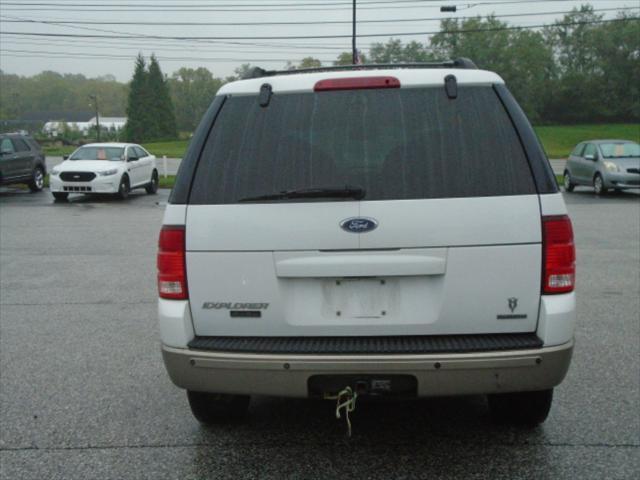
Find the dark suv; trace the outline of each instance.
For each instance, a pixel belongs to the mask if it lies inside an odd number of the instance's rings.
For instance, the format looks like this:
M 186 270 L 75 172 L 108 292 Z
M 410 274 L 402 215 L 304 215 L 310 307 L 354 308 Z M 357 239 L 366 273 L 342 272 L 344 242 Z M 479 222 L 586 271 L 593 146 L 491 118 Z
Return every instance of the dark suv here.
M 9 133 L 7 134 L 0 134 L 0 185 L 15 184 L 27 184 L 31 191 L 35 192 L 43 189 L 46 170 L 45 157 L 38 143 L 30 136 L 19 133 Z

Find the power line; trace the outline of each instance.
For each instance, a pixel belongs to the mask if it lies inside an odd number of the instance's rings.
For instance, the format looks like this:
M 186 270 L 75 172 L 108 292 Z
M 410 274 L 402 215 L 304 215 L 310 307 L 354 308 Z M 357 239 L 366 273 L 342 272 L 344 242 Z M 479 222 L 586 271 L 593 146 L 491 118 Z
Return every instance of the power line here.
M 128 37 L 122 39 L 105 37 L 104 39 L 97 40 L 92 45 L 108 45 L 119 49 L 123 46 L 136 45 L 144 49 L 149 49 L 180 46 L 179 50 L 184 51 L 185 47 L 197 49 L 198 47 L 207 48 L 220 45 L 227 46 L 231 46 L 235 48 L 242 47 L 259 47 L 267 49 L 282 48 L 295 50 L 298 49 L 309 49 L 334 50 L 337 48 L 344 48 L 345 42 L 327 44 L 326 42 L 321 44 L 317 43 L 302 43 L 296 42 L 295 44 L 285 43 L 240 42 L 238 41 L 216 41 L 193 43 L 190 41 L 184 41 L 167 39 L 161 40 L 148 39 L 135 37 L 134 38 Z M 42 41 L 45 45 L 49 42 L 65 42 L 74 46 L 78 45 L 77 40 L 64 38 L 44 39 L 15 38 L 5 39 L 5 41 Z M 91 39 L 81 45 L 90 45 Z M 0 32 L 1 36 L 5 32 Z
M 12 17 L 0 15 L 0 23 L 37 23 L 53 25 L 126 25 L 153 26 L 266 26 L 273 25 L 284 26 L 342 24 L 351 24 L 351 21 L 345 20 L 311 21 L 287 21 L 265 22 L 168 22 L 162 21 L 158 22 L 126 21 L 112 21 L 106 20 L 90 21 L 41 20 L 24 18 L 20 19 L 12 19 L 18 17 Z M 441 21 L 446 17 L 431 17 L 427 18 L 404 18 L 369 20 L 359 20 L 357 24 L 378 23 L 397 23 L 412 22 Z M 563 11 L 554 11 L 534 12 L 513 14 L 491 15 L 492 18 L 508 18 L 550 15 L 559 15 L 573 13 L 564 9 Z M 617 8 L 606 8 L 590 10 L 595 13 L 600 12 L 623 11 L 639 9 L 640 7 L 621 7 Z M 454 17 L 462 21 L 472 18 L 476 16 Z M 1 18 L 12 18 L 7 21 Z
M 45 24 L 58 25 L 65 28 L 71 28 L 117 34 L 108 36 L 97 36 L 103 43 L 105 38 L 109 39 L 115 42 L 126 42 L 130 45 L 134 41 L 144 45 L 144 42 L 154 42 L 154 46 L 159 42 L 177 42 L 182 44 L 190 42 L 201 46 L 200 38 L 193 37 L 193 39 L 170 37 L 161 37 L 153 35 L 134 34 L 118 31 L 85 27 L 47 20 L 40 20 L 9 16 L 3 16 L 14 20 L 29 23 L 41 23 Z M 208 45 L 214 43 L 238 46 L 259 46 L 267 48 L 276 48 L 305 49 L 309 48 L 334 50 L 337 48 L 343 49 L 345 44 L 339 43 L 332 46 L 324 41 L 321 43 L 304 43 L 296 42 L 296 44 L 262 43 L 250 42 L 243 37 L 230 37 L 239 39 L 238 41 L 224 40 L 215 40 L 207 39 L 206 44 Z M 548 14 L 570 13 L 572 12 L 539 12 L 532 13 L 505 15 L 494 15 L 493 18 L 511 17 L 520 16 L 532 16 Z M 615 10 L 632 10 L 633 8 L 621 7 L 617 9 L 593 9 L 594 12 L 598 11 Z M 458 20 L 464 21 L 469 18 L 478 18 L 476 17 L 458 17 Z M 404 33 L 391 33 L 387 35 L 401 36 Z M 519 2 L 500 2 L 503 3 L 525 3 L 521 1 Z M 439 20 L 440 19 L 424 19 L 424 21 Z M 0 20 L 2 22 L 7 22 L 7 20 Z M 18 32 L 8 32 L 18 34 Z M 5 33 L 0 31 L 0 34 Z
M 144 3 L 130 4 L 132 3 L 115 3 L 111 2 L 89 3 L 83 3 L 67 2 L 63 3 L 55 2 L 20 2 L 4 1 L 0 4 L 21 7 L 55 7 L 94 8 L 98 7 L 121 8 L 125 9 L 136 8 L 154 9 L 161 8 L 178 8 L 186 10 L 194 8 L 198 9 L 211 6 L 206 4 L 188 4 L 181 2 L 172 4 Z M 351 7 L 351 1 L 344 1 L 304 2 L 274 3 L 266 3 L 240 4 L 236 3 L 218 4 L 214 3 L 211 7 L 218 8 L 229 8 L 234 9 L 250 7 L 266 8 L 281 7 L 303 7 L 310 6 L 325 7 L 345 5 Z M 411 4 L 419 4 L 441 2 L 441 0 L 360 0 L 359 5 L 388 5 Z
M 30 56 L 46 56 L 50 58 L 62 58 L 71 57 L 81 59 L 124 59 L 133 60 L 136 55 L 99 54 L 76 52 L 63 52 L 39 51 L 16 49 L 0 49 L 3 53 L 18 54 L 33 54 Z M 216 57 L 212 58 L 208 57 L 181 57 L 159 56 L 159 59 L 163 61 L 185 61 L 208 62 L 286 62 L 292 60 L 289 58 L 230 58 Z M 319 59 L 320 61 L 329 62 L 334 61 L 335 57 L 331 59 Z
M 441 33 L 445 34 L 460 33 L 472 33 L 477 32 L 528 29 L 561 26 L 584 25 L 626 21 L 639 20 L 640 16 L 614 19 L 577 22 L 559 22 L 552 24 L 542 24 L 526 26 L 516 26 L 492 28 L 466 29 L 451 31 L 394 32 L 382 33 L 359 34 L 357 38 L 374 37 L 389 37 L 429 35 Z M 185 40 L 284 40 L 311 39 L 328 39 L 351 38 L 351 35 L 318 35 L 296 36 L 186 36 L 163 36 L 147 35 L 143 38 L 160 39 Z M 31 32 L 6 32 L 0 32 L 5 35 L 47 37 L 84 38 L 98 38 L 102 39 L 117 38 L 138 38 L 138 35 L 115 35 L 77 34 L 53 33 Z
M 17 46 L 38 47 L 45 46 L 66 48 L 67 47 L 78 47 L 77 41 L 65 39 L 47 39 L 47 40 L 15 38 L 10 40 Z M 116 46 L 119 51 L 125 50 L 138 52 L 144 50 L 155 52 L 185 52 L 184 46 L 180 47 L 151 45 L 148 44 L 140 46 L 123 46 L 119 44 Z M 303 51 L 295 50 L 290 47 L 286 50 L 278 50 L 277 54 L 286 54 L 297 55 L 301 54 L 306 56 L 310 55 L 338 53 L 345 51 L 345 45 L 327 48 L 323 50 L 319 50 L 311 48 L 304 48 Z M 262 54 L 266 53 L 265 48 L 273 48 L 264 46 L 262 50 L 247 50 L 237 47 L 230 49 L 222 49 L 215 47 L 214 53 L 231 53 Z M 89 42 L 83 42 L 82 47 L 94 49 L 114 49 L 114 44 L 103 45 L 102 42 Z M 212 48 L 206 48 L 199 49 L 195 47 L 188 49 L 194 53 L 212 53 Z M 283 45 L 282 48 L 288 48 Z
M 190 40 L 188 39 L 178 39 L 166 37 L 161 37 L 143 34 L 131 34 L 119 31 L 118 31 L 78 26 L 64 25 L 60 25 L 66 28 L 71 28 L 83 30 L 96 31 L 108 33 L 117 35 L 103 36 L 98 36 L 99 38 L 116 39 L 124 39 L 128 41 L 134 40 L 141 41 L 147 40 L 156 42 L 160 41 L 181 42 L 189 42 L 201 45 L 203 42 L 197 39 Z M 215 43 L 222 43 L 240 45 L 246 44 L 246 42 L 238 41 L 211 40 L 206 42 L 206 44 Z M 317 46 L 314 44 L 298 44 L 301 48 L 311 46 Z M 266 47 L 271 46 L 276 47 L 280 45 L 264 43 L 266 44 L 261 44 Z M 41 23 L 41 21 L 33 20 L 34 23 Z M 316 47 L 321 48 L 326 48 L 319 45 Z M 0 31 L 0 35 L 6 33 L 1 31 Z M 18 17 L 9 17 L 12 18 L 20 18 Z M 326 45 L 324 41 L 322 45 Z M 255 43 L 256 46 L 260 44 Z
M 258 7 L 262 8 L 267 7 L 317 6 L 351 5 L 351 2 L 343 0 L 341 1 L 313 2 L 266 3 L 250 4 L 239 4 L 235 3 L 227 4 L 220 4 L 214 5 L 218 8 Z M 81 3 L 67 2 L 63 3 L 55 2 L 22 2 L 2 1 L 2 5 L 21 6 L 54 6 L 77 7 L 94 7 L 98 6 L 131 8 L 132 4 L 128 3 L 115 3 L 111 2 L 103 3 Z M 413 4 L 428 3 L 432 3 L 439 0 L 361 0 L 361 4 L 365 5 L 380 4 L 395 4 L 408 3 Z M 186 9 L 195 8 L 201 8 L 207 5 L 198 4 L 175 3 L 167 6 Z M 159 5 L 155 2 L 151 3 L 138 3 L 136 7 L 153 8 L 151 9 L 168 5 Z
M 185 46 L 192 51 L 200 51 L 205 48 L 206 51 L 217 50 L 219 46 L 223 47 L 232 48 L 236 51 L 241 51 L 245 48 L 263 48 L 260 52 L 277 50 L 283 53 L 299 51 L 307 52 L 314 51 L 325 51 L 329 53 L 344 50 L 347 46 L 345 42 L 333 44 L 299 43 L 277 43 L 216 41 L 192 44 L 188 41 L 161 40 L 153 43 L 152 39 L 114 39 L 86 40 L 82 42 L 82 46 L 102 48 L 112 48 L 119 49 L 131 47 L 140 50 L 154 51 L 174 47 L 178 50 L 184 52 Z M 37 45 L 59 44 L 63 46 L 78 46 L 77 39 L 57 38 L 50 39 L 12 37 L 4 39 L 4 42 L 33 43 Z
M 231 12 L 273 12 L 296 11 L 327 11 L 327 4 L 296 3 L 276 6 L 272 4 L 269 8 L 264 8 L 269 5 L 260 5 L 260 8 L 246 8 L 248 5 L 231 5 L 224 7 L 220 5 L 212 6 L 194 6 L 188 9 L 184 4 L 165 5 L 148 5 L 142 8 L 138 5 L 124 4 L 56 4 L 50 3 L 45 6 L 27 6 L 23 3 L 13 2 L 9 3 L 3 2 L 10 7 L 2 7 L 6 11 L 55 11 L 116 12 L 120 13 L 125 12 L 201 12 L 208 11 Z M 358 10 L 379 10 L 415 8 L 440 8 L 440 5 L 433 5 L 436 1 L 442 4 L 444 0 L 400 0 L 393 2 L 377 2 L 381 5 L 370 5 L 376 2 L 369 2 L 358 6 Z M 469 3 L 458 3 L 458 7 L 471 8 L 477 6 L 556 2 L 560 0 L 509 0 L 507 1 L 481 1 Z M 351 10 L 351 6 L 334 6 L 330 10 Z M 572 2 L 581 2 L 585 0 L 562 0 Z M 409 5 L 399 5 L 400 2 L 412 4 Z M 341 2 L 346 4 L 351 2 Z

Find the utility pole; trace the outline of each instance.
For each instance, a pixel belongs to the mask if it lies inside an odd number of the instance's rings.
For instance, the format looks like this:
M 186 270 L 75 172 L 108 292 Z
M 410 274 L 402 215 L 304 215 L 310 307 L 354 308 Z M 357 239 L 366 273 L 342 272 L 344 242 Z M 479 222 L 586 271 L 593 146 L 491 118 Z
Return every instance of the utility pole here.
M 352 62 L 354 65 L 358 63 L 358 55 L 356 43 L 356 0 L 353 0 L 352 17 Z
M 100 139 L 100 123 L 99 118 L 98 99 L 97 94 L 88 95 L 91 100 L 93 100 L 95 109 L 96 116 L 96 120 L 97 140 L 99 143 Z

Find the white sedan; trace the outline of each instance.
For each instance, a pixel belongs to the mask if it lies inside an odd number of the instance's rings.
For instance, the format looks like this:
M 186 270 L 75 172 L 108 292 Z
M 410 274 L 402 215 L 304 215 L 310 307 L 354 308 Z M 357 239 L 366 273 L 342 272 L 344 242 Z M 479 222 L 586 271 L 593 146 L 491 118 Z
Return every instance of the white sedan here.
M 126 198 L 131 190 L 135 188 L 145 188 L 147 193 L 152 194 L 156 193 L 158 186 L 158 173 L 156 165 L 156 157 L 137 144 L 119 143 L 86 144 L 76 150 L 60 164 L 51 170 L 49 183 L 51 192 L 56 200 L 66 200 L 70 193 L 112 194 L 116 194 L 122 199 Z

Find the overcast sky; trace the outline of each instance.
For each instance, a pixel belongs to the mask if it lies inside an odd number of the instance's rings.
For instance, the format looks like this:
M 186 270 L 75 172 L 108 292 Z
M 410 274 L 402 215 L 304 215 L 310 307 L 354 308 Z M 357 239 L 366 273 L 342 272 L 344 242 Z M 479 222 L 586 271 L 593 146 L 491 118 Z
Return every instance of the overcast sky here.
M 170 74 L 181 67 L 206 67 L 219 77 L 228 76 L 240 63 L 252 63 L 268 68 L 282 68 L 288 59 L 295 62 L 309 54 L 329 64 L 341 52 L 351 49 L 351 0 L 28 0 L 0 0 L 0 67 L 4 72 L 31 75 L 48 70 L 94 77 L 111 74 L 121 81 L 128 81 L 132 75 L 134 58 L 139 51 L 145 55 L 156 54 L 165 73 Z M 386 42 L 390 37 L 425 42 L 428 32 L 438 31 L 439 19 L 494 14 L 510 24 L 524 26 L 551 23 L 573 8 L 588 3 L 607 18 L 616 17 L 616 9 L 634 7 L 631 13 L 639 13 L 639 1 L 611 0 L 571 1 L 537 0 L 475 0 L 475 5 L 459 0 L 358 0 L 358 35 L 379 34 L 383 36 L 358 38 L 359 48 L 366 53 L 371 42 Z M 343 34 L 346 38 L 302 39 L 249 39 L 245 37 L 322 36 Z M 96 35 L 110 38 L 57 37 L 14 35 L 19 32 L 70 35 Z M 147 36 L 192 37 L 238 37 L 233 39 L 185 40 L 154 39 Z M 143 25 L 134 23 L 155 23 L 159 22 L 214 23 L 223 25 Z M 440 13 L 441 5 L 458 5 L 458 13 Z M 334 22 L 346 22 L 335 24 L 295 24 L 299 22 Z M 268 22 L 293 22 L 287 25 L 263 25 Z M 257 23 L 262 25 L 230 25 L 230 23 Z M 398 36 L 402 33 L 421 33 L 421 35 Z

